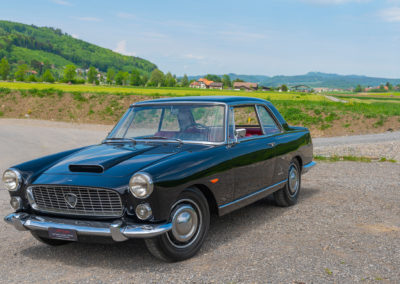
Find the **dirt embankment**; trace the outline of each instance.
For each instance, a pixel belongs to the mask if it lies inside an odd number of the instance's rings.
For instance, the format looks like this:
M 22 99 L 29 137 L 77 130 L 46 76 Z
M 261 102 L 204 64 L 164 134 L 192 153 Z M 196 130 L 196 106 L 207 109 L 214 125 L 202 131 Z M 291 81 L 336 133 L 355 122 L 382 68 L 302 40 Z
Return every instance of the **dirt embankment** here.
M 13 91 L 7 94 L 0 93 L 0 117 L 9 118 L 25 118 L 47 120 L 110 125 L 115 124 L 131 104 L 135 102 L 154 99 L 159 97 L 153 96 L 118 94 L 69 93 L 58 92 L 48 93 L 38 92 L 37 94 L 24 91 Z M 347 114 L 345 115 L 339 114 L 335 120 L 329 122 L 329 127 L 324 128 L 319 125 L 305 125 L 309 127 L 314 137 L 324 137 L 373 133 L 380 133 L 389 130 L 400 130 L 400 117 L 388 117 L 383 120 L 380 118 L 367 118 L 359 114 Z M 301 122 L 292 123 L 289 119 L 289 123 L 295 125 L 303 125 Z

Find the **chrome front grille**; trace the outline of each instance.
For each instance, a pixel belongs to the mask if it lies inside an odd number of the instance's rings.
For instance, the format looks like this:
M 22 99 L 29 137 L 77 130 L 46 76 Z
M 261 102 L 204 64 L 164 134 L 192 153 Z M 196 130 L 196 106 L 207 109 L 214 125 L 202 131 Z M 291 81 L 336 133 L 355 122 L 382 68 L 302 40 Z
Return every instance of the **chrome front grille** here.
M 107 217 L 118 217 L 122 215 L 123 211 L 123 207 L 120 194 L 112 190 L 100 188 L 83 187 L 75 186 L 43 185 L 36 186 L 31 186 L 28 190 L 28 196 L 30 192 L 33 199 L 32 207 L 37 210 L 45 212 L 54 213 L 74 215 L 96 216 Z M 72 198 L 73 203 L 68 197 Z

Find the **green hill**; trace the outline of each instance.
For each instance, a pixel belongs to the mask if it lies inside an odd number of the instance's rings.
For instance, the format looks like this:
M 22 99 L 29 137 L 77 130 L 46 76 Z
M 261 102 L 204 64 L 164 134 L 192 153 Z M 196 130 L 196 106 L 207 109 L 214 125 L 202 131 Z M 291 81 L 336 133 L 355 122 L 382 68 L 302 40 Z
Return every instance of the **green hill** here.
M 142 73 L 149 73 L 158 67 L 156 65 L 142 58 L 122 55 L 111 50 L 74 38 L 58 29 L 47 27 L 41 27 L 6 21 L 0 21 L 0 58 L 6 57 L 10 63 L 15 63 L 22 62 L 29 64 L 34 60 L 51 64 L 58 68 L 62 67 L 68 64 L 75 64 L 77 67 L 86 68 L 93 66 L 104 72 L 109 68 L 113 68 L 117 70 L 131 71 L 134 68 L 141 70 Z

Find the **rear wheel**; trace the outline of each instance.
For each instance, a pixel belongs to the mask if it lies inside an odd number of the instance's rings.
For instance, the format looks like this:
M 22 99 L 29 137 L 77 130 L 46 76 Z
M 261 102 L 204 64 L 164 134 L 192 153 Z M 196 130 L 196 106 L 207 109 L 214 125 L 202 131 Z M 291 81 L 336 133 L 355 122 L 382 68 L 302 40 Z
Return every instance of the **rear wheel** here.
M 50 246 L 57 246 L 64 245 L 72 242 L 69 241 L 54 239 L 46 238 L 41 236 L 41 235 L 34 231 L 31 231 L 32 236 L 37 240 L 40 242 Z
M 172 208 L 170 220 L 172 223 L 172 229 L 170 232 L 154 238 L 145 239 L 146 246 L 152 255 L 165 261 L 181 261 L 189 258 L 195 255 L 200 249 L 203 243 L 209 227 L 210 215 L 208 204 L 206 199 L 202 193 L 197 189 L 193 188 L 189 188 L 182 193 Z
M 298 162 L 295 158 L 290 164 L 288 172 L 287 182 L 285 186 L 281 189 L 275 192 L 274 195 L 275 201 L 279 206 L 286 207 L 293 205 L 297 203 L 300 191 L 301 185 L 301 170 Z

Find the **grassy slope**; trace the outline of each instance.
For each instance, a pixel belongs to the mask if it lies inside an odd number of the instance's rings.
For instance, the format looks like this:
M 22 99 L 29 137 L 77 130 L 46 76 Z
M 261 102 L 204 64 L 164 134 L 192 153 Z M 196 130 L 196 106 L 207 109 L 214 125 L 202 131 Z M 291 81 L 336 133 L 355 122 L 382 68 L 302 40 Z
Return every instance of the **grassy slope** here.
M 85 67 L 94 66 L 105 72 L 110 67 L 127 71 L 136 68 L 148 73 L 155 69 L 157 66 L 147 60 L 138 57 L 122 55 L 111 50 L 74 38 L 58 29 L 44 27 L 40 27 L 7 21 L 0 21 L 0 58 L 5 56 L 9 59 L 14 52 L 13 49 L 20 47 L 36 51 L 38 50 L 45 51 L 49 54 L 57 55 L 81 67 Z M 51 55 L 47 58 L 46 54 L 42 53 L 43 62 L 47 60 L 51 63 L 53 63 Z M 14 58 L 11 63 L 15 63 L 23 58 Z M 29 55 L 23 55 L 24 58 Z
M 123 113 L 132 102 L 170 96 L 215 95 L 234 95 L 258 97 L 270 100 L 279 110 L 290 124 L 307 126 L 311 129 L 314 136 L 326 136 L 381 132 L 391 129 L 400 130 L 400 108 L 398 103 L 381 102 L 365 103 L 361 100 L 344 103 L 333 102 L 320 95 L 312 94 L 265 92 L 248 92 L 224 90 L 204 90 L 184 88 L 145 88 L 55 84 L 33 83 L 20 83 L 0 82 L 0 116 L 7 117 L 17 117 L 22 118 L 28 116 L 32 118 L 97 123 L 113 124 Z

